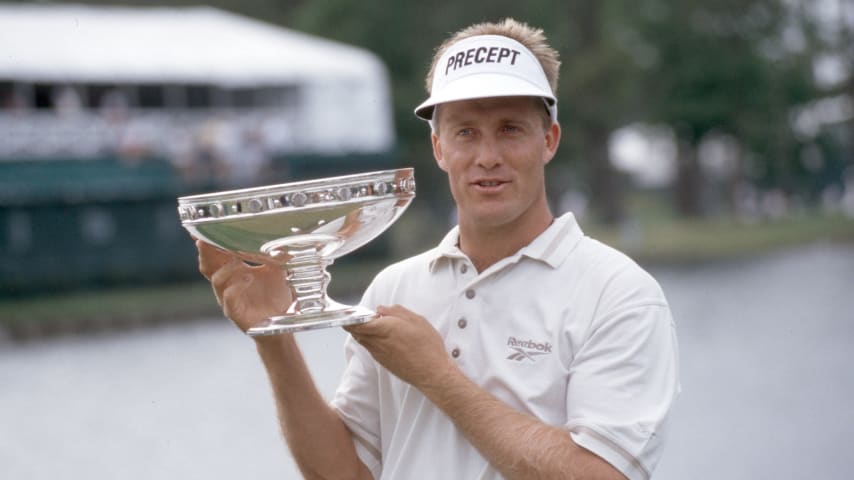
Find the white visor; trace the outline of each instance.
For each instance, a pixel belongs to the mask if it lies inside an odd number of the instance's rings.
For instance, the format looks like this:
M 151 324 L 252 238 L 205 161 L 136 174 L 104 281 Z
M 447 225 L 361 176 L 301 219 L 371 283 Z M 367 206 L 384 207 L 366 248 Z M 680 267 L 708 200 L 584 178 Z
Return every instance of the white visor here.
M 430 122 L 433 115 L 434 107 L 442 103 L 480 98 L 510 96 L 530 96 L 543 98 L 552 120 L 557 122 L 557 102 L 541 65 L 533 53 L 520 43 L 508 37 L 497 35 L 484 35 L 466 38 L 448 47 L 435 66 L 430 97 L 415 109 L 415 115 Z

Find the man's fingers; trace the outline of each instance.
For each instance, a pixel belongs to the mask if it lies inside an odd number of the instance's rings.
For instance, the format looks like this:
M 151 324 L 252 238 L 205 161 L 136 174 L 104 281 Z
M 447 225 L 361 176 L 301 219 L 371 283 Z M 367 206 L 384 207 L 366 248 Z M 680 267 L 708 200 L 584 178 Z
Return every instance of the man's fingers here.
M 369 321 L 362 323 L 342 327 L 351 334 L 360 344 L 364 340 L 372 338 L 388 337 L 390 330 L 398 318 L 387 313 L 382 314 L 377 310 L 377 315 Z
M 359 337 L 365 334 L 365 325 L 368 323 L 372 323 L 376 321 L 376 319 L 373 319 L 369 322 L 362 323 L 360 324 L 356 324 L 346 325 L 342 327 L 345 331 L 349 332 L 354 338 Z
M 381 305 L 376 307 L 376 311 L 379 316 L 387 316 L 406 317 L 414 314 L 415 313 L 400 305 L 397 304 L 389 306 Z
M 249 267 L 236 258 L 231 257 L 225 263 L 212 273 L 209 279 L 219 303 L 222 305 L 224 300 L 223 296 L 224 292 L 232 283 L 243 281 L 247 283 L 248 279 L 239 279 L 239 275 L 246 275 Z
M 213 275 L 223 266 L 236 258 L 228 253 L 204 242 L 200 240 L 196 240 L 196 246 L 199 253 L 198 257 L 199 269 L 203 276 L 210 280 Z
M 265 283 L 273 285 L 278 283 L 284 284 L 285 273 L 281 267 L 272 265 L 262 264 L 263 265 L 249 266 L 249 270 L 252 271 L 256 278 L 263 281 Z
M 244 302 L 236 301 L 245 295 L 246 290 L 252 282 L 251 276 L 246 274 L 236 278 L 227 285 L 217 296 L 223 309 L 225 316 L 233 320 L 243 317 L 245 313 L 241 310 L 246 307 Z M 237 325 L 245 332 L 252 325 Z

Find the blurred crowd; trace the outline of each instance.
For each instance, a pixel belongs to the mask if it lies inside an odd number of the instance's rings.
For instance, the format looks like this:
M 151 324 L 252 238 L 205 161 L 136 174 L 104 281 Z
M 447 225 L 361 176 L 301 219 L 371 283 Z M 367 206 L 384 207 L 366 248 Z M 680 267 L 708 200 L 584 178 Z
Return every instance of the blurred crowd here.
M 169 161 L 188 183 L 212 181 L 222 185 L 245 186 L 264 175 L 274 155 L 287 151 L 293 144 L 289 135 L 293 121 L 293 113 L 284 108 L 134 108 L 126 93 L 119 89 L 104 91 L 97 105 L 87 105 L 77 89 L 67 86 L 52 88 L 49 106 L 35 105 L 16 90 L 8 90 L 0 99 L 0 133 L 4 139 L 0 144 L 0 160 L 76 159 L 115 158 L 130 165 L 152 159 Z

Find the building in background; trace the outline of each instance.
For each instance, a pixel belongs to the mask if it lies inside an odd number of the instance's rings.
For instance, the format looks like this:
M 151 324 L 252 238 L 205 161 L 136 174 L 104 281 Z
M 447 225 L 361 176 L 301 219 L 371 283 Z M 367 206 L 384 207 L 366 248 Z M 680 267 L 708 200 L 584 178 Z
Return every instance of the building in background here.
M 195 270 L 192 246 L 179 224 L 175 210 L 176 195 L 384 168 L 394 164 L 395 139 L 387 72 L 379 57 L 365 50 L 296 32 L 208 7 L 182 8 L 99 7 L 78 5 L 0 4 L 0 287 L 3 294 L 80 284 L 166 279 L 191 274 Z

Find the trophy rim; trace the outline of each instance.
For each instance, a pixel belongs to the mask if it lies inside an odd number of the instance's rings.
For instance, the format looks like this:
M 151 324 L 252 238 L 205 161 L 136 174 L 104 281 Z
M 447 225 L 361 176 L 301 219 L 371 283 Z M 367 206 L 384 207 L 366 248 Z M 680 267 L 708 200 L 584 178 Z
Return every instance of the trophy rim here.
M 326 186 L 335 186 L 342 183 L 356 182 L 360 180 L 368 180 L 401 172 L 414 171 L 413 167 L 400 168 L 337 176 L 303 180 L 290 182 L 214 192 L 188 195 L 178 197 L 179 204 L 186 204 L 221 199 L 230 199 L 258 193 L 277 193 L 281 191 Z
M 182 225 L 189 225 L 213 222 L 224 222 L 241 219 L 250 216 L 269 215 L 286 211 L 319 209 L 332 206 L 375 202 L 389 197 L 406 198 L 415 197 L 414 168 L 409 167 L 400 168 L 298 181 L 178 197 L 178 208 Z M 249 201 L 247 208 L 242 205 Z M 352 190 L 359 186 L 357 192 Z

